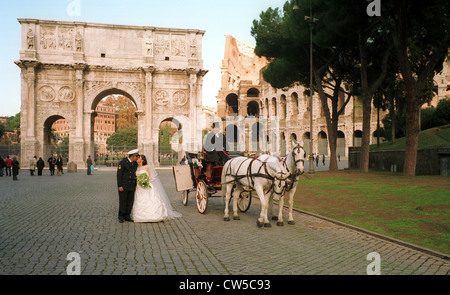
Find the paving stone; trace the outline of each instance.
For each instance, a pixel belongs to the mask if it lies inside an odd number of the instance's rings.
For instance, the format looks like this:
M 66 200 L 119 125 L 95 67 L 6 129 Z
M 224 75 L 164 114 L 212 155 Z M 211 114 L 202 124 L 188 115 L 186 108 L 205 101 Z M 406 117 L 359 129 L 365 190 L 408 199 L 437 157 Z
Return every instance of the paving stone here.
M 8 177 L 0 178 L 0 274 L 66 274 L 70 262 L 66 256 L 72 252 L 80 253 L 81 274 L 161 274 L 165 275 L 232 274 L 236 275 L 293 274 L 365 274 L 370 261 L 365 258 L 371 252 L 380 253 L 382 274 L 450 274 L 450 265 L 449 261 L 302 213 L 294 212 L 296 224 L 277 227 L 274 221 L 271 228 L 256 228 L 256 220 L 259 215 L 260 205 L 257 199 L 253 199 L 250 210 L 240 214 L 240 221 L 223 222 L 224 203 L 221 197 L 210 197 L 207 214 L 199 214 L 194 203 L 194 193 L 190 192 L 188 206 L 182 206 L 180 193 L 176 192 L 171 170 L 159 170 L 160 177 L 175 209 L 183 214 L 182 218 L 160 223 L 117 223 L 118 200 L 115 171 L 96 171 L 91 177 L 82 172 L 53 176 L 32 177 L 23 173 L 19 175 L 19 181 L 14 182 Z

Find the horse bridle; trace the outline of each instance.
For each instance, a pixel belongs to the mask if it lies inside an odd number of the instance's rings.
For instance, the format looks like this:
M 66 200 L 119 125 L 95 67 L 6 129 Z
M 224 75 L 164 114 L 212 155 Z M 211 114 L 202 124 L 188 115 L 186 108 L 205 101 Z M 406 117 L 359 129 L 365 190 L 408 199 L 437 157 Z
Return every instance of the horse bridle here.
M 297 167 L 297 163 L 302 162 L 304 166 L 304 159 L 296 159 L 295 155 L 298 151 L 299 154 L 300 152 L 300 150 L 304 148 L 298 144 L 297 146 L 293 148 L 293 150 L 297 150 L 297 152 L 295 153 L 293 154 L 294 162 L 296 169 L 293 175 L 298 176 L 302 175 L 305 172 L 300 172 L 298 168 Z M 289 172 L 289 167 L 286 166 L 288 165 L 285 165 L 288 170 Z M 284 162 L 285 164 L 287 163 L 285 162 Z

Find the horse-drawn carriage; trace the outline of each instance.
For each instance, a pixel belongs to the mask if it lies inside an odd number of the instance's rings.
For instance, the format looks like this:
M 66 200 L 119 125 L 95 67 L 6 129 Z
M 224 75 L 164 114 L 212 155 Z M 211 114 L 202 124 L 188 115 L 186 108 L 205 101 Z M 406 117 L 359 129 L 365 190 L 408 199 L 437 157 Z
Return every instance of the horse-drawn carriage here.
M 295 144 L 291 152 L 283 159 L 275 156 L 263 155 L 257 157 L 231 156 L 224 152 L 186 153 L 188 165 L 175 166 L 173 169 L 177 190 L 182 193 L 182 201 L 185 206 L 188 202 L 188 196 L 191 191 L 195 191 L 195 199 L 198 211 L 202 214 L 206 212 L 209 198 L 220 191 L 225 200 L 225 210 L 224 221 L 229 221 L 229 203 L 233 197 L 233 219 L 238 221 L 239 217 L 237 211 L 246 212 L 250 207 L 252 196 L 252 192 L 256 192 L 261 202 L 261 212 L 257 222 L 258 227 L 271 227 L 268 218 L 269 209 L 273 219 L 278 220 L 277 225 L 283 225 L 282 209 L 284 204 L 284 194 L 289 193 L 289 211 L 288 224 L 295 224 L 292 214 L 293 204 L 293 198 L 300 175 L 303 174 L 305 153 L 301 145 Z M 277 217 L 272 212 L 272 203 L 274 194 L 279 198 L 279 211 Z M 218 161 L 215 153 L 221 153 Z
M 186 152 L 186 157 L 187 165 L 175 166 L 173 169 L 177 190 L 181 193 L 183 205 L 187 206 L 190 192 L 195 192 L 195 201 L 199 213 L 205 213 L 208 205 L 208 199 L 216 195 L 222 188 L 221 178 L 224 162 L 237 155 L 229 155 L 226 151 L 221 152 L 213 151 L 206 152 L 192 153 Z M 245 212 L 249 209 L 251 202 L 251 191 L 241 193 L 238 202 L 238 207 L 241 212 Z

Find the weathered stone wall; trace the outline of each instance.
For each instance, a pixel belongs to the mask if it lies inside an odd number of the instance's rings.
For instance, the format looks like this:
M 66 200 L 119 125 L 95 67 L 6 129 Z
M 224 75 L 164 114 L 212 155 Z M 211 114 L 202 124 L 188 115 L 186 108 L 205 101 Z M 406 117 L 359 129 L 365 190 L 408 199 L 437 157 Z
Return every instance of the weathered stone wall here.
M 416 175 L 448 175 L 448 168 L 446 168 L 442 165 L 448 165 L 448 158 L 450 158 L 450 148 L 435 148 L 433 149 L 422 149 L 418 150 L 417 154 Z M 371 151 L 369 159 L 369 167 L 373 169 L 397 172 L 402 172 L 404 167 L 405 151 L 399 150 L 393 151 Z M 349 168 L 354 169 L 359 169 L 360 157 L 360 148 L 355 148 L 349 147 Z

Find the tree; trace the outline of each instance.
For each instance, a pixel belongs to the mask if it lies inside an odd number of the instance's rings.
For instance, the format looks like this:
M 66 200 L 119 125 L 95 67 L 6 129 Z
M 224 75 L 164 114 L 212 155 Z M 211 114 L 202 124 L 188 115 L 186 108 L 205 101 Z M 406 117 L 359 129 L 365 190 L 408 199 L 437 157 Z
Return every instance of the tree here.
M 15 115 L 8 118 L 5 124 L 5 129 L 10 131 L 17 130 L 20 128 L 20 112 Z
M 383 123 L 386 137 L 390 139 L 392 143 L 395 143 L 397 136 L 404 136 L 403 133 L 405 125 L 404 120 L 404 109 L 405 93 L 403 80 L 399 78 L 398 71 L 398 65 L 396 62 L 394 68 L 394 69 L 388 71 L 388 76 L 384 81 L 382 87 L 378 91 L 383 98 L 381 101 L 381 107 L 388 110 L 388 115 L 383 119 Z M 394 63 L 392 60 L 391 67 Z
M 362 162 L 367 164 L 360 170 L 367 171 L 370 134 L 370 118 L 372 97 L 386 75 L 387 62 L 391 49 L 386 42 L 386 35 L 375 22 L 370 20 L 366 13 L 366 7 L 358 1 L 345 1 L 320 0 L 312 3 L 313 18 L 319 18 L 318 22 L 314 24 L 313 45 L 313 58 L 314 90 L 318 92 L 321 102 L 322 109 L 326 118 L 330 149 L 330 170 L 337 170 L 336 148 L 337 144 L 337 129 L 339 116 L 353 95 L 361 95 L 363 99 L 363 153 L 367 155 Z M 270 83 L 273 87 L 280 88 L 291 86 L 296 82 L 309 88 L 309 77 L 310 61 L 309 45 L 310 39 L 309 32 L 311 23 L 306 22 L 304 16 L 310 14 L 308 0 L 304 0 L 299 3 L 300 10 L 292 13 L 293 1 L 285 2 L 283 14 L 277 9 L 270 8 L 266 11 L 261 13 L 260 20 L 253 22 L 252 33 L 256 40 L 255 53 L 259 56 L 265 56 L 271 61 L 263 75 L 264 79 Z M 342 93 L 346 95 L 344 103 L 339 106 L 339 97 Z
M 383 2 L 382 15 L 379 19 L 389 31 L 394 44 L 402 78 L 405 84 L 406 100 L 406 143 L 404 175 L 414 176 L 416 167 L 419 127 L 418 113 L 421 106 L 424 102 L 423 95 L 429 89 L 430 83 L 435 74 L 441 71 L 443 63 L 449 52 L 450 42 L 450 2 L 445 0 L 421 1 L 400 0 L 396 1 Z
M 437 126 L 450 124 L 450 98 L 445 98 L 447 99 L 442 99 L 438 104 L 436 108 L 435 115 Z
M 125 129 L 129 127 L 133 127 L 137 125 L 136 108 L 131 99 L 121 95 L 111 95 L 104 100 L 106 105 L 115 107 L 117 113 L 116 122 L 116 129 L 118 130 Z
M 371 134 L 370 126 L 371 124 L 371 110 L 373 98 L 380 87 L 386 76 L 388 68 L 388 62 L 392 49 L 391 42 L 388 42 L 388 35 L 376 18 L 369 17 L 366 11 L 367 3 L 359 0 L 348 1 L 344 0 L 337 3 L 347 10 L 352 11 L 353 27 L 354 34 L 347 32 L 351 36 L 357 40 L 357 49 L 355 52 L 355 59 L 359 60 L 360 64 L 360 83 L 361 89 L 360 96 L 363 103 L 363 123 L 361 152 L 360 163 L 360 171 L 367 173 L 369 166 L 369 149 Z
M 109 137 L 106 142 L 107 144 L 107 149 L 110 150 L 114 147 L 120 147 L 126 149 L 137 147 L 138 134 L 137 129 L 136 127 L 129 127 L 124 129 L 118 130 Z
M 5 132 L 5 126 L 2 121 L 1 123 L 0 121 L 0 139 L 2 138 Z

